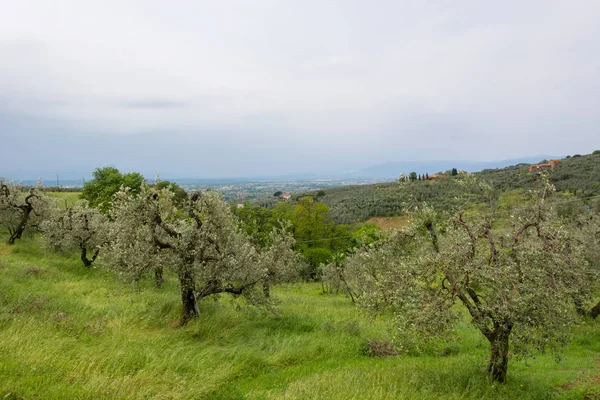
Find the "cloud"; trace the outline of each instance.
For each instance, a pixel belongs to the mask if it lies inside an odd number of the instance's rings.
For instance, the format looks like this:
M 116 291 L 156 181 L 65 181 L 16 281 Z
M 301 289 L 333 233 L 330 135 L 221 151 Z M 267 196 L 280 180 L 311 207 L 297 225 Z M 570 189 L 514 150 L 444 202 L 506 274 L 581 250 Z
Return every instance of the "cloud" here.
M 467 159 L 498 159 L 531 154 L 556 154 L 594 150 L 600 118 L 600 24 L 600 3 L 590 0 L 567 4 L 563 1 L 435 2 L 382 1 L 375 7 L 358 0 L 282 2 L 272 0 L 212 2 L 182 1 L 175 7 L 156 1 L 61 2 L 61 6 L 41 0 L 10 2 L 0 16 L 0 116 L 11 115 L 11 134 L 40 135 L 59 126 L 79 137 L 114 138 L 125 135 L 140 137 L 152 155 L 166 145 L 156 137 L 169 137 L 213 152 L 202 155 L 221 170 L 238 170 L 240 174 L 268 159 L 277 164 L 292 160 L 301 168 L 328 168 L 338 162 L 350 170 L 358 161 L 365 164 L 402 159 L 439 158 L 448 153 Z M 132 162 L 150 170 L 156 161 L 132 150 Z M 0 119 L 0 138 L 5 135 L 8 124 Z M 48 160 L 48 168 L 61 162 Z M 123 146 L 137 146 L 124 140 Z M 75 157 L 66 153 L 57 158 Z
M 165 109 L 185 107 L 189 105 L 189 103 L 185 101 L 160 100 L 158 99 L 146 99 L 148 100 L 126 101 L 120 102 L 119 106 L 126 108 L 156 109 Z

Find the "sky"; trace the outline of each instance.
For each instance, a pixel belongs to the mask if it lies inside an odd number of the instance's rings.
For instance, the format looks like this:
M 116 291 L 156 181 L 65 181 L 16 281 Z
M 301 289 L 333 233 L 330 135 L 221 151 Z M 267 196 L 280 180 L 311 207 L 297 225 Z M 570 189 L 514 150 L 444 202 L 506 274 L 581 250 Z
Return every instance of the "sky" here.
M 61 174 L 66 177 L 90 176 L 95 168 L 110 165 L 151 176 L 158 172 L 164 177 L 235 177 L 353 170 L 384 162 L 422 160 L 501 160 L 541 154 L 557 156 L 591 152 L 600 146 L 600 1 L 454 1 L 255 0 L 237 1 L 164 0 L 94 1 L 80 0 L 0 1 L 0 176 L 24 179 Z

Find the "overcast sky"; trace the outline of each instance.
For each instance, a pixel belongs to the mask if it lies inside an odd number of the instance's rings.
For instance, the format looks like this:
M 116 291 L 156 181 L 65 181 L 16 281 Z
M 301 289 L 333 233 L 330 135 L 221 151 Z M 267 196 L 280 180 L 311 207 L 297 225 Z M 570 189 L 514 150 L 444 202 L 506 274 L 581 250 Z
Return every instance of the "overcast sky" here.
M 354 169 L 388 161 L 449 159 L 496 160 L 525 156 L 588 153 L 600 147 L 600 1 L 568 1 L 381 1 L 326 0 L 168 1 L 0 0 L 0 174 L 24 179 L 34 174 L 90 174 L 95 167 L 106 165 L 170 177 L 243 176 Z

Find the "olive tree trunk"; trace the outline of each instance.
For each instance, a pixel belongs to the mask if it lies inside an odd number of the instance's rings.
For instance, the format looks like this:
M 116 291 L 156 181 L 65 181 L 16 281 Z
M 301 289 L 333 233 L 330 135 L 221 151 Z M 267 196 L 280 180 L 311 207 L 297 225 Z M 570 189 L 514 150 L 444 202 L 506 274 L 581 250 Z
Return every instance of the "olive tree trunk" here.
M 598 302 L 591 310 L 589 314 L 592 318 L 595 318 L 599 316 L 600 314 L 600 302 Z
M 505 382 L 507 373 L 508 363 L 509 339 L 511 328 L 499 327 L 488 337 L 491 345 L 491 353 L 488 368 L 488 372 L 492 381 Z
M 161 289 L 164 282 L 163 272 L 163 268 L 161 267 L 157 267 L 154 269 L 155 281 L 155 287 Z
M 266 298 L 270 298 L 270 285 L 266 284 L 268 283 L 263 283 L 263 293 Z
M 182 319 L 182 325 L 186 324 L 189 320 L 199 317 L 199 309 L 195 292 L 195 282 L 193 276 L 189 270 L 185 270 L 178 273 L 179 280 L 183 310 Z
M 32 210 L 32 207 L 28 205 L 28 206 L 23 208 L 23 213 L 21 219 L 18 224 L 11 233 L 8 242 L 9 245 L 13 245 L 16 239 L 20 239 L 25 229 L 27 223 L 29 219 L 30 214 Z
M 98 248 L 94 253 L 91 259 L 87 259 L 87 249 L 85 246 L 81 246 L 81 259 L 84 265 L 85 266 L 89 268 L 91 267 L 93 263 L 96 259 L 99 253 L 99 252 Z

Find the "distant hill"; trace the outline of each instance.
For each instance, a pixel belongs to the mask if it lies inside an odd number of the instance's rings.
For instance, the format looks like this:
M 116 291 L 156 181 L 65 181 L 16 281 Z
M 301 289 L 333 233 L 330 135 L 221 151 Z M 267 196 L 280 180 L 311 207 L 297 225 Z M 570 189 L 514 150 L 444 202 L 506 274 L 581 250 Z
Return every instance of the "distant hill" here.
M 350 224 L 374 217 L 397 216 L 404 212 L 407 202 L 412 198 L 442 209 L 449 209 L 456 205 L 456 199 L 462 190 L 453 177 L 412 183 L 401 185 L 395 182 L 388 182 L 366 185 L 356 185 L 333 188 L 324 190 L 325 195 L 319 198 L 330 208 L 337 222 Z M 562 162 L 550 171 L 550 179 L 559 191 L 568 191 L 584 198 L 600 194 L 600 150 L 592 154 L 580 156 L 576 155 L 562 159 Z M 502 168 L 486 168 L 476 174 L 500 190 L 507 190 L 532 187 L 538 176 L 529 172 L 527 165 L 516 165 L 525 161 L 519 160 L 507 160 L 506 163 L 510 165 Z M 316 195 L 314 191 L 294 195 L 294 200 L 306 195 Z M 413 162 L 411 171 L 419 172 Z M 464 169 L 460 164 L 456 163 L 455 168 Z M 443 171 L 453 167 L 450 163 Z M 536 162 L 543 161 L 536 158 Z M 392 163 L 397 166 L 402 164 Z
M 350 173 L 350 175 L 363 177 L 388 179 L 389 178 L 396 178 L 402 173 L 407 174 L 413 171 L 419 174 L 443 172 L 455 168 L 469 172 L 476 172 L 492 168 L 502 168 L 523 163 L 536 163 L 545 159 L 551 159 L 562 158 L 555 156 L 541 156 L 536 156 L 496 161 L 464 161 L 459 160 L 419 161 L 401 161 L 384 163 L 372 166 Z

